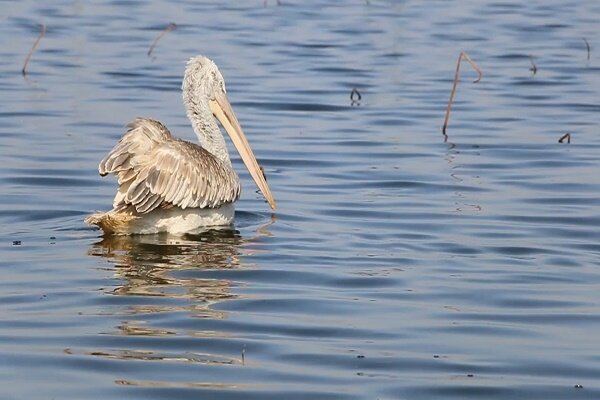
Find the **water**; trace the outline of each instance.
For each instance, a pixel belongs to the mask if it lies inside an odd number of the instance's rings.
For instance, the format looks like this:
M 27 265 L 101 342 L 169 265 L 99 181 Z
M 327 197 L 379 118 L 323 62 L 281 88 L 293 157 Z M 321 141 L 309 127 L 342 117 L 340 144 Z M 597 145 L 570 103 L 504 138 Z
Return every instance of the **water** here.
M 84 398 L 89 399 L 308 399 L 600 399 L 600 241 L 599 72 L 598 3 L 549 1 L 503 2 L 284 1 L 210 2 L 144 2 L 132 0 L 90 4 L 80 1 L 2 2 L 0 61 L 0 188 L 0 247 L 0 397 L 8 399 Z M 234 228 L 181 238 L 162 236 L 105 239 L 82 222 L 89 212 L 109 209 L 116 181 L 97 176 L 97 163 L 121 136 L 124 125 L 138 115 L 161 119 L 176 135 L 194 139 L 181 105 L 179 86 L 186 58 L 205 53 L 217 62 L 227 81 L 229 97 L 267 175 L 279 207 L 271 214 L 236 155 L 232 157 L 245 185 Z M 465 63 L 445 143 L 440 131 L 457 56 L 463 49 L 483 68 L 483 81 L 472 85 L 475 74 Z M 49 29 L 30 61 L 27 80 L 19 74 L 42 21 Z M 178 29 L 163 36 L 150 59 L 146 53 L 153 39 L 172 21 Z M 352 87 L 363 95 L 359 105 L 350 105 Z M 556 142 L 566 131 L 572 134 L 571 145 Z M 533 76 L 529 54 L 539 68 Z M 584 38 L 591 44 L 589 61 Z

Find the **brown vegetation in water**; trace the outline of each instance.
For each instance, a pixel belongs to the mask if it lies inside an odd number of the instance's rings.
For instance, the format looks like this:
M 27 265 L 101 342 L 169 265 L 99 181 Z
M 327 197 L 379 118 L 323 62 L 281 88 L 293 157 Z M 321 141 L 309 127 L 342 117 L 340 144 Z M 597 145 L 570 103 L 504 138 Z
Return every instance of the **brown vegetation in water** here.
M 565 133 L 558 141 L 559 143 L 563 143 L 566 138 L 568 144 L 570 144 L 571 138 L 571 134 L 569 133 Z
M 41 29 L 38 37 L 34 43 L 27 56 L 26 59 L 22 68 L 22 75 L 24 76 L 28 75 L 26 70 L 31 57 L 33 53 L 39 44 L 39 43 L 44 36 L 46 32 L 46 28 L 47 29 L 45 24 L 40 24 Z
M 447 138 L 446 130 L 447 128 L 452 105 L 460 75 L 460 66 L 463 59 L 467 61 L 473 68 L 478 74 L 478 78 L 472 82 L 476 83 L 481 80 L 483 75 L 481 70 L 474 61 L 470 58 L 466 52 L 462 51 L 459 55 L 457 63 L 453 85 L 448 103 L 443 126 L 442 129 L 443 135 Z
M 176 24 L 174 23 L 169 23 L 169 25 L 157 36 L 146 54 L 150 57 L 154 49 L 157 45 L 160 39 L 169 32 L 174 31 L 172 30 L 176 29 Z

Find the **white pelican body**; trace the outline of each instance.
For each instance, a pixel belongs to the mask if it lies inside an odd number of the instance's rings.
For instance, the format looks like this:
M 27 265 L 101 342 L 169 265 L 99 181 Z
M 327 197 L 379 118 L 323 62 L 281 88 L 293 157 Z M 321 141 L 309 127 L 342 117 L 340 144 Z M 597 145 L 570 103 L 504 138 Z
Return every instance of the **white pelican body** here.
M 226 96 L 223 78 L 215 64 L 206 57 L 198 56 L 188 61 L 182 86 L 184 105 L 195 132 L 202 146 L 175 138 L 163 124 L 152 119 L 138 118 L 128 125 L 128 130 L 118 143 L 100 163 L 99 172 L 102 176 L 111 173 L 117 176 L 119 187 L 113 202 L 113 209 L 105 213 L 95 213 L 86 218 L 87 224 L 98 225 L 106 234 L 149 234 L 163 232 L 177 234 L 192 233 L 208 226 L 229 225 L 234 219 L 234 203 L 239 197 L 241 190 L 239 177 L 232 167 L 224 139 L 214 117 L 219 120 L 229 135 L 251 175 L 274 210 L 275 204 L 269 188 Z

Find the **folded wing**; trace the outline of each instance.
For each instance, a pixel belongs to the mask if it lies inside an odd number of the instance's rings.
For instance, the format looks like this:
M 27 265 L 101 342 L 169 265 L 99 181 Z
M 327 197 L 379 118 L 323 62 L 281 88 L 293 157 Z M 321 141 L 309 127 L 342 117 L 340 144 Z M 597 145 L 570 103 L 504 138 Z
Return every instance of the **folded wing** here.
M 111 173 L 117 175 L 119 187 L 112 206 L 116 210 L 134 207 L 137 212 L 143 214 L 158 208 L 179 207 L 183 209 L 190 208 L 216 208 L 226 203 L 231 203 L 238 199 L 241 191 L 238 177 L 229 164 L 223 162 L 198 145 L 174 138 L 163 124 L 152 119 L 139 118 L 128 125 L 128 130 L 119 142 L 100 163 L 99 171 L 102 176 Z

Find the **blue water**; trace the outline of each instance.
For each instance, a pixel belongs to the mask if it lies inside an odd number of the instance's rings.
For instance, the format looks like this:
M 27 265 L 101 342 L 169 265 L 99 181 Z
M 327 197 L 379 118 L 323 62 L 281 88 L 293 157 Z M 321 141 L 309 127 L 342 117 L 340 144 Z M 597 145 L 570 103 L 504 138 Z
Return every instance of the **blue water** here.
M 130 0 L 91 4 L 79 1 L 3 1 L 0 33 L 0 273 L 0 397 L 17 400 L 70 398 L 101 399 L 600 399 L 600 138 L 598 131 L 600 76 L 599 2 L 591 1 L 457 1 L 280 1 L 147 2 Z M 97 164 L 137 115 L 160 119 L 178 136 L 195 139 L 181 105 L 180 84 L 186 59 L 203 53 L 216 61 L 226 79 L 229 98 L 268 177 L 279 208 L 273 213 L 258 193 L 236 153 L 231 154 L 244 185 L 234 227 L 197 236 L 106 238 L 82 222 L 87 213 L 110 208 L 116 182 L 97 175 Z M 473 85 L 476 73 L 464 62 L 446 140 L 440 132 L 459 52 L 466 51 L 484 72 L 482 81 Z M 21 69 L 41 23 L 48 28 L 22 77 Z M 146 54 L 155 37 L 173 21 L 178 27 L 161 38 L 151 57 Z M 350 93 L 355 87 L 363 97 L 352 105 Z M 557 143 L 569 131 L 572 143 Z M 530 54 L 538 69 L 533 75 Z

